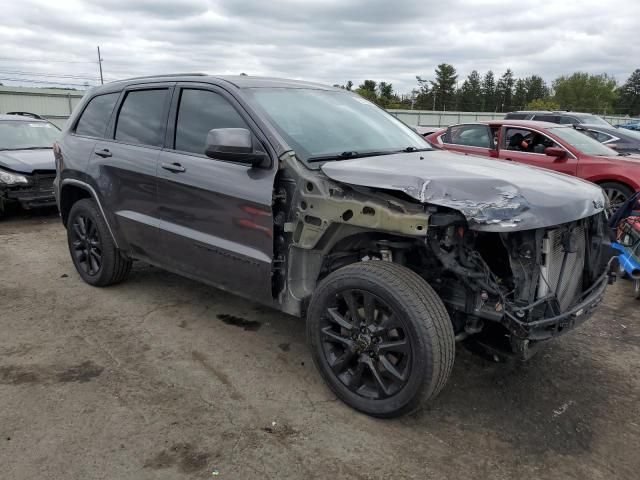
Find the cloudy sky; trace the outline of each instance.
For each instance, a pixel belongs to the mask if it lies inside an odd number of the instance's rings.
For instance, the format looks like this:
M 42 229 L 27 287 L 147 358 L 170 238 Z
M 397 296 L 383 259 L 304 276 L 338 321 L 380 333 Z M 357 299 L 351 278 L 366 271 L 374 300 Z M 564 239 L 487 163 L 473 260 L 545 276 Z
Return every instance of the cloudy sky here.
M 518 77 L 538 73 L 548 80 L 575 71 L 613 74 L 621 83 L 640 63 L 640 1 L 636 0 L 437 0 L 87 0 L 83 1 L 49 0 L 7 0 L 3 2 L 0 26 L 0 83 L 44 86 L 39 82 L 83 84 L 97 82 L 96 45 L 101 45 L 105 80 L 167 72 L 197 72 L 278 76 L 341 84 L 351 79 L 356 85 L 367 78 L 392 82 L 398 92 L 409 92 L 415 85 L 415 75 L 432 78 L 434 66 L 442 62 L 453 63 L 462 78 L 472 70 L 502 72 L 509 66 Z

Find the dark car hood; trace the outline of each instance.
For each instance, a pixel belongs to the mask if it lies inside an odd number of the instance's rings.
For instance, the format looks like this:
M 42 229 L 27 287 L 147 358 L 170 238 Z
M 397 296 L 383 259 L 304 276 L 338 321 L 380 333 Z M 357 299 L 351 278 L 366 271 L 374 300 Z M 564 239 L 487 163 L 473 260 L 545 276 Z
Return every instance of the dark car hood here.
M 30 174 L 37 170 L 55 170 L 55 164 L 54 155 L 52 149 L 39 149 L 37 150 L 0 150 L 0 168 L 5 168 L 17 172 Z
M 593 215 L 603 210 L 605 202 L 604 194 L 600 187 L 580 179 L 539 168 L 481 157 L 456 154 L 444 151 L 428 151 L 424 152 L 387 155 L 323 163 L 321 168 L 326 175 L 335 181 L 368 187 L 401 191 L 422 203 L 447 207 L 460 211 L 466 218 L 472 229 L 486 231 L 511 231 L 532 229 L 556 225 Z

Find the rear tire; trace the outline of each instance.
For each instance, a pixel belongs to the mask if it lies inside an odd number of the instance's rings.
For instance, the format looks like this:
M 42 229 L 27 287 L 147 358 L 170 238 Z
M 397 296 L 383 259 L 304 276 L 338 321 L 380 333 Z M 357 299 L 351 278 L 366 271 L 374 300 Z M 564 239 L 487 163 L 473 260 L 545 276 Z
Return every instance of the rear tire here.
M 130 273 L 132 262 L 117 249 L 107 225 L 94 200 L 90 199 L 83 199 L 76 202 L 71 208 L 67 223 L 67 233 L 69 250 L 75 267 L 79 274 L 85 282 L 91 285 L 101 287 L 118 283 L 124 281 Z
M 307 335 L 315 365 L 329 386 L 339 398 L 353 408 L 376 417 L 394 417 L 416 410 L 439 393 L 450 376 L 455 356 L 455 343 L 452 325 L 443 303 L 426 281 L 409 269 L 400 265 L 381 261 L 369 261 L 348 265 L 330 274 L 319 283 L 310 302 L 307 315 Z

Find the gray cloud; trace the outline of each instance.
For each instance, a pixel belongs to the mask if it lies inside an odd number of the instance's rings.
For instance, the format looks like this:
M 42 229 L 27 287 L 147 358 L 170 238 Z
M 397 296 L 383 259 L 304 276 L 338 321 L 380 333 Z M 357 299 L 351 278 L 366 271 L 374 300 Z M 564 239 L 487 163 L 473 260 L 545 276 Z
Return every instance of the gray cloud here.
M 472 70 L 501 72 L 510 67 L 518 77 L 538 73 L 548 80 L 577 70 L 593 73 L 610 73 L 622 82 L 638 65 L 632 62 L 640 57 L 640 42 L 636 42 L 640 3 L 635 0 L 610 0 L 605 7 L 601 0 L 558 0 L 528 3 L 514 0 L 387 1 L 377 0 L 186 0 L 105 0 L 67 1 L 24 0 L 3 5 L 3 21 L 0 28 L 0 78 L 19 78 L 81 83 L 86 80 L 1 73 L 6 72 L 27 72 L 85 77 L 88 82 L 95 83 L 97 76 L 95 45 L 101 45 L 106 79 L 175 71 L 204 71 L 208 73 L 266 75 L 307 79 L 332 84 L 351 80 L 357 84 L 366 78 L 391 81 L 399 92 L 409 92 L 415 85 L 415 76 L 432 77 L 434 67 L 443 61 L 456 65 L 461 80 Z

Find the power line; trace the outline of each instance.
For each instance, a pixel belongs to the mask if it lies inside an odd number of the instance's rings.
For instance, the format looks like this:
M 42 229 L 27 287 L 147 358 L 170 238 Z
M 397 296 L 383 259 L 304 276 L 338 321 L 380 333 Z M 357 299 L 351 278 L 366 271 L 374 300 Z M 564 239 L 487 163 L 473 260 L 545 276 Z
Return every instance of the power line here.
M 27 62 L 50 63 L 74 63 L 93 64 L 98 63 L 95 61 L 80 61 L 60 60 L 40 59 L 20 58 L 4 57 L 0 57 L 0 61 L 6 61 Z
M 8 78 L 0 77 L 0 81 L 22 82 L 27 83 L 45 84 L 54 85 L 73 86 L 90 87 L 95 85 L 88 83 L 83 84 L 75 83 L 69 83 L 59 82 L 40 80 L 36 80 L 17 78 Z
M 87 76 L 64 74 L 56 74 L 36 72 L 20 71 L 6 71 L 2 70 L 4 71 L 0 71 L 0 74 L 7 75 L 26 75 L 39 77 L 60 78 L 66 78 L 82 80 L 98 80 L 98 77 L 94 76 Z

